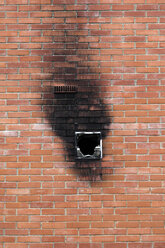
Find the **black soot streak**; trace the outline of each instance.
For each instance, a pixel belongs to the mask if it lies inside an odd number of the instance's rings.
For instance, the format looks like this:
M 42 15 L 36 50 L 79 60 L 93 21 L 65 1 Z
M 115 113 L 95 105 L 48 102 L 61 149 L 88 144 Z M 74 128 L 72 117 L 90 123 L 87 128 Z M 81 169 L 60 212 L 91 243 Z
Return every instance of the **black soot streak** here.
M 67 152 L 68 161 L 75 161 L 75 168 L 79 171 L 81 176 L 87 177 L 91 180 L 95 180 L 99 177 L 100 178 L 102 173 L 100 160 L 89 160 L 81 161 L 76 158 L 75 145 L 75 132 L 101 132 L 102 138 L 104 139 L 109 131 L 110 117 L 102 98 L 100 96 L 101 85 L 99 85 L 99 73 L 96 67 L 90 67 L 88 62 L 88 56 L 80 55 L 79 49 L 88 49 L 88 44 L 83 45 L 78 42 L 77 37 L 71 37 L 70 39 L 66 37 L 63 41 L 65 49 L 55 49 L 53 57 L 49 56 L 45 57 L 45 61 L 51 61 L 54 66 L 53 71 L 52 86 L 48 87 L 47 91 L 44 95 L 45 110 L 48 120 L 52 127 L 52 130 L 64 141 Z M 60 86 L 75 86 L 68 88 L 60 88 Z

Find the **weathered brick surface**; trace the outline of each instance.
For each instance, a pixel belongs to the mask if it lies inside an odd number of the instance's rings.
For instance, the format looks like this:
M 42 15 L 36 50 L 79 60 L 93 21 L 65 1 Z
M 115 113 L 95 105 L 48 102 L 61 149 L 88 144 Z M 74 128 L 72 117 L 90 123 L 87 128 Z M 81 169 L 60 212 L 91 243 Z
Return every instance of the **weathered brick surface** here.
M 165 248 L 165 242 L 165 202 L 164 177 L 165 167 L 165 39 L 165 0 L 0 0 L 0 248 Z M 73 143 L 73 134 L 75 130 L 75 119 L 79 130 L 100 130 L 105 133 L 103 141 L 103 158 L 101 162 L 81 164 L 77 168 L 74 160 Z M 59 85 L 71 85 L 78 86 L 78 96 L 75 102 L 74 96 L 61 98 L 52 94 L 53 87 Z M 94 173 L 94 182 L 88 173 Z M 102 171 L 102 180 L 98 175 Z M 61 105 L 65 100 L 65 106 Z

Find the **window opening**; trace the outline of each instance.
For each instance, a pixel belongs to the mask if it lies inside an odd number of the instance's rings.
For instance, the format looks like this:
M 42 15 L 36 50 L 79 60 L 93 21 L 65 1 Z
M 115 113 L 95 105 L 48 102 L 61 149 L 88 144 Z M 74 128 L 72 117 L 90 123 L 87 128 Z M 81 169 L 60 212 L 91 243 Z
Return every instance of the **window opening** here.
M 102 158 L 102 143 L 101 132 L 76 132 L 75 135 L 76 140 L 76 144 L 77 158 L 80 159 L 98 159 Z

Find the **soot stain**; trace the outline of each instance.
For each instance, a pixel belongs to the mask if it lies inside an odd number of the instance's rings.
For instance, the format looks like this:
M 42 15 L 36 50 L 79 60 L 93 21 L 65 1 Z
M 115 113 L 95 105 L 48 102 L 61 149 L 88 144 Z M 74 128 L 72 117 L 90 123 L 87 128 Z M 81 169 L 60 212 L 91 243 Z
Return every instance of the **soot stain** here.
M 76 170 L 79 170 L 81 176 L 86 177 L 92 180 L 100 179 L 102 174 L 101 165 L 101 161 L 80 161 L 76 159 L 75 138 L 75 132 L 101 132 L 103 140 L 107 136 L 111 119 L 109 115 L 109 112 L 106 107 L 100 94 L 101 85 L 99 85 L 99 73 L 95 67 L 94 68 L 89 66 L 88 56 L 79 55 L 79 44 L 76 38 L 72 42 L 67 39 L 64 39 L 65 49 L 58 49 L 54 51 L 54 56 L 46 56 L 45 61 L 51 61 L 54 67 L 49 69 L 52 73 L 52 85 L 46 88 L 46 92 L 44 94 L 44 101 L 46 117 L 51 125 L 54 132 L 64 141 L 67 153 L 66 160 L 74 162 Z M 54 85 L 76 86 L 77 91 L 73 92 L 54 92 Z M 81 50 L 87 48 L 86 44 L 81 45 Z
M 80 161 L 76 159 L 75 138 L 75 132 L 101 132 L 103 140 L 105 138 L 109 130 L 110 118 L 106 109 L 106 107 L 101 98 L 99 98 L 98 91 L 97 87 L 89 87 L 88 82 L 84 81 L 77 81 L 78 88 L 78 92 L 72 93 L 54 93 L 54 87 L 49 87 L 50 92 L 46 94 L 46 111 L 48 120 L 52 127 L 52 130 L 65 142 L 65 146 L 67 151 L 68 159 L 71 161 L 75 161 L 75 168 L 80 171 L 81 175 L 90 177 L 95 178 L 101 175 L 101 168 L 100 161 Z

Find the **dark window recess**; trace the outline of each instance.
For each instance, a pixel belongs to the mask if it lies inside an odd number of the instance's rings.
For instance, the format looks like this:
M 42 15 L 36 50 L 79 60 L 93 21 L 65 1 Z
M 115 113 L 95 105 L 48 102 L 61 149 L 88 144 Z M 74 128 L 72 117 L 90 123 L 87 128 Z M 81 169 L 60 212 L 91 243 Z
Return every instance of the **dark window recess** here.
M 102 157 L 102 141 L 101 132 L 77 132 L 75 133 L 75 137 L 76 149 L 77 159 L 101 159 Z

